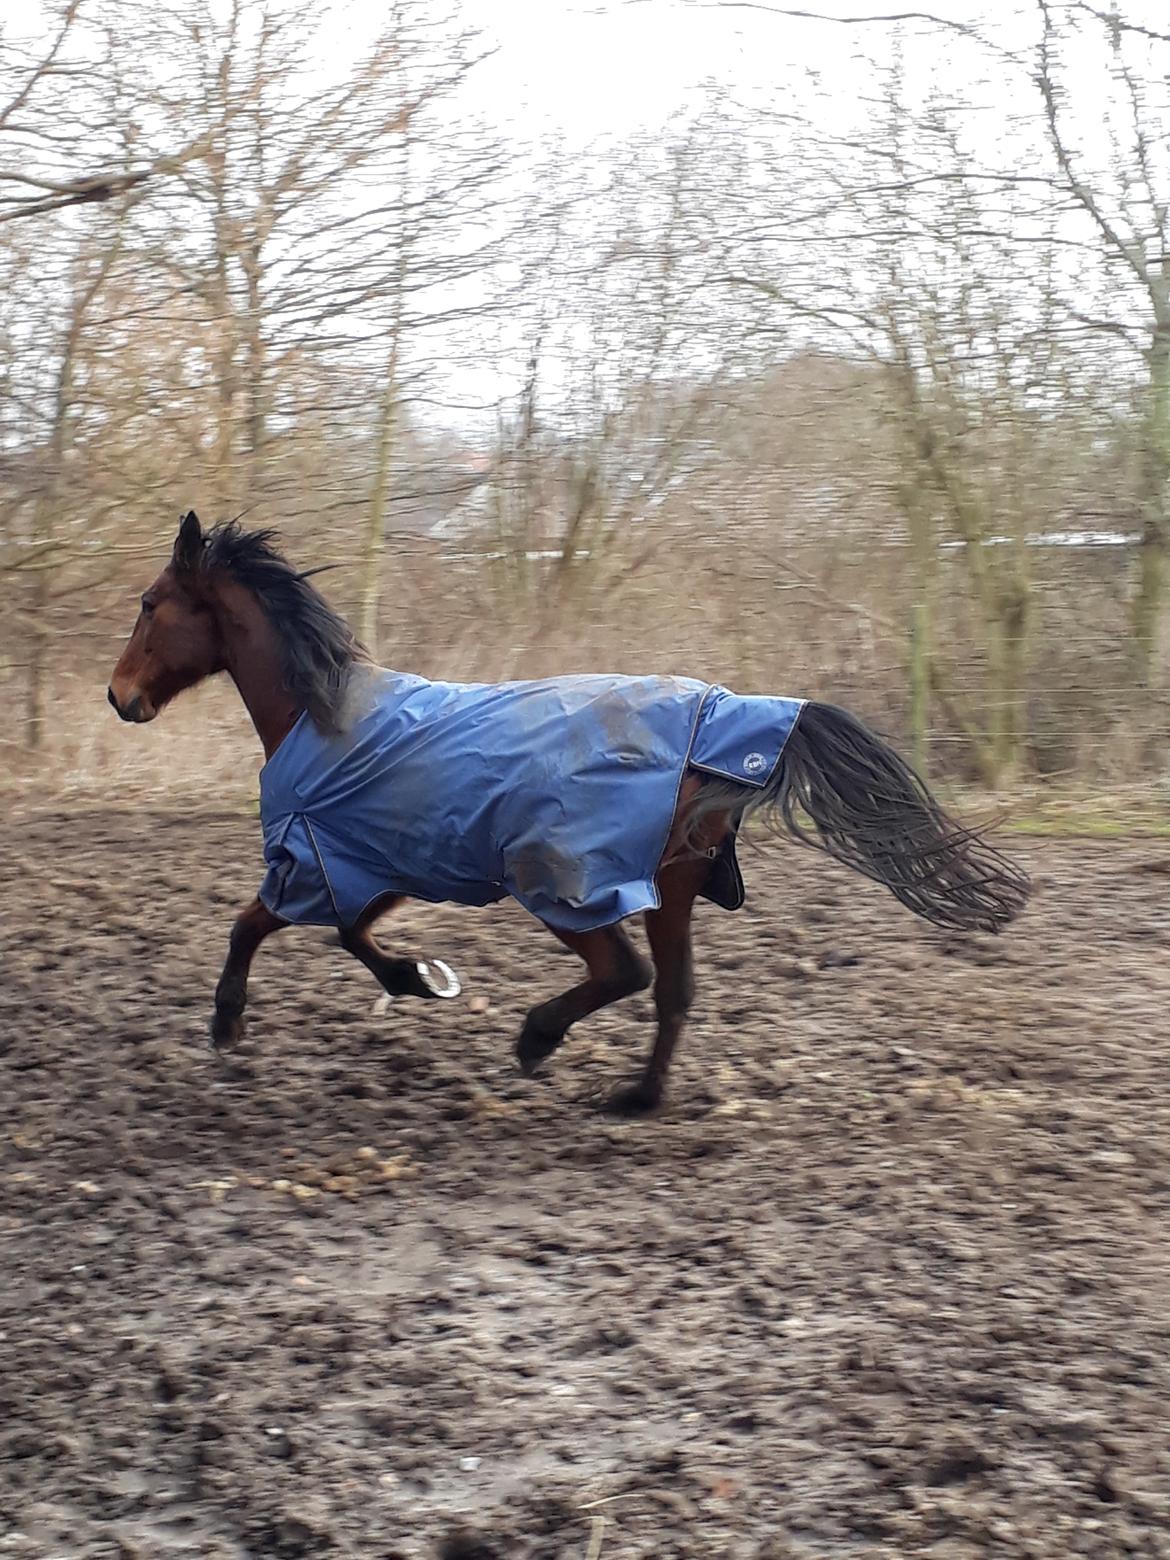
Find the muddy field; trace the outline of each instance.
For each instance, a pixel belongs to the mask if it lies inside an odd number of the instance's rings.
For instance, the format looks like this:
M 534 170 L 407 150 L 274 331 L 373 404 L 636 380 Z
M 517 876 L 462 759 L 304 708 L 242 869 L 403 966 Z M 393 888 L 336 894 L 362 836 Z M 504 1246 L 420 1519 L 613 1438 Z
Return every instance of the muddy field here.
M 1170 843 L 1031 843 L 1020 849 L 1040 885 L 1029 919 L 1007 939 L 958 941 L 914 922 L 881 892 L 793 848 L 746 860 L 751 905 L 737 917 L 704 906 L 699 931 L 700 1000 L 662 1118 L 615 1123 L 596 1106 L 648 1043 L 649 1002 L 639 998 L 586 1024 L 540 1080 L 518 1078 L 509 1053 L 524 1007 L 575 978 L 573 961 L 519 912 L 411 908 L 385 941 L 452 960 L 466 980 L 464 1001 L 376 1008 L 371 978 L 319 933 L 285 932 L 258 957 L 249 1043 L 231 1066 L 212 1062 L 203 1035 L 230 916 L 257 881 L 257 823 L 243 816 L 30 811 L 5 824 L 0 935 L 0 1555 L 26 1558 L 352 1556 L 368 1560 L 664 1560 L 668 1557 L 1170 1556 L 1170 1025 Z

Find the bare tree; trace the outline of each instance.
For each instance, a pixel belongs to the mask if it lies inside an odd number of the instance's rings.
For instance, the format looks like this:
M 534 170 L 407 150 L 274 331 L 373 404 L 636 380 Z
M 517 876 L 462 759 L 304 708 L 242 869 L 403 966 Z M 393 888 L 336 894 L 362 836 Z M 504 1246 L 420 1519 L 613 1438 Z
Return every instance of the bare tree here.
M 0 223 L 52 213 L 76 206 L 107 202 L 135 191 L 152 179 L 175 175 L 207 148 L 202 138 L 165 148 L 130 138 L 103 83 L 118 72 L 117 57 L 111 46 L 115 30 L 102 22 L 98 5 L 81 0 L 65 0 L 49 10 L 46 31 L 29 42 L 16 37 L 10 21 L 0 32 Z
M 1099 328 L 1121 334 L 1138 344 L 1146 366 L 1139 503 L 1141 527 L 1139 579 L 1134 599 L 1132 621 L 1136 668 L 1141 683 L 1149 683 L 1156 669 L 1170 555 L 1170 226 L 1170 103 L 1164 89 L 1170 65 L 1170 36 L 1127 17 L 1121 4 L 1101 9 L 1079 2 L 1061 7 L 1052 0 L 1036 0 L 1042 28 L 1035 71 L 1048 132 L 1062 186 L 1093 226 L 1103 249 L 1109 274 L 1134 307 L 1095 321 Z M 1085 115 L 1074 128 L 1072 90 L 1066 83 L 1062 54 L 1067 43 L 1098 42 L 1105 71 L 1097 82 L 1106 146 L 1102 153 L 1085 144 Z M 1099 122 L 1095 103 L 1091 123 Z
M 609 601 L 677 535 L 674 498 L 695 482 L 709 459 L 723 394 L 754 353 L 742 324 L 746 310 L 714 286 L 711 235 L 722 222 L 725 181 L 734 175 L 734 148 L 718 142 L 718 123 L 704 114 L 677 124 L 662 142 L 595 150 L 584 166 L 555 158 L 540 181 L 542 197 L 527 226 L 535 235 L 520 294 L 526 336 L 521 388 L 500 429 L 497 464 L 490 490 L 482 496 L 508 596 L 528 615 L 533 634 L 570 612 L 587 612 L 586 602 Z
M 424 372 L 422 341 L 439 358 L 449 350 L 457 321 L 485 303 L 484 287 L 470 302 L 459 286 L 487 271 L 498 243 L 502 150 L 482 128 L 463 125 L 454 106 L 460 86 L 485 52 L 474 34 L 421 0 L 394 0 L 375 39 L 353 65 L 335 70 L 323 83 L 316 62 L 325 18 L 313 0 L 300 0 L 276 12 L 251 0 L 235 0 L 226 8 L 192 0 L 171 25 L 187 56 L 199 60 L 193 88 L 176 83 L 176 112 L 208 150 L 185 166 L 181 183 L 188 197 L 165 241 L 164 264 L 201 304 L 204 326 L 198 365 L 215 403 L 215 436 L 207 467 L 216 505 L 240 509 L 261 500 L 297 504 L 286 477 L 290 410 L 308 410 L 297 384 L 330 382 L 331 413 L 366 432 L 364 492 L 350 495 L 350 508 L 366 510 L 357 534 L 345 539 L 360 554 L 359 627 L 371 646 L 375 645 L 391 482 L 406 410 Z
M 775 199 L 765 205 L 756 189 L 745 197 L 740 239 L 728 241 L 726 285 L 763 295 L 789 335 L 871 365 L 880 378 L 887 442 L 883 482 L 904 522 L 912 579 L 905 636 L 911 725 L 917 756 L 924 763 L 932 700 L 941 699 L 960 719 L 984 780 L 997 785 L 1016 770 L 1023 756 L 1031 598 L 1030 561 L 1034 537 L 1059 524 L 1059 508 L 1083 462 L 1076 450 L 1077 375 L 1068 371 L 1060 209 L 1044 169 L 982 166 L 956 131 L 945 88 L 921 94 L 913 107 L 896 46 L 888 65 L 872 67 L 882 107 L 866 106 L 867 134 L 829 130 L 826 120 L 761 107 L 755 135 Z M 965 602 L 940 594 L 940 567 L 954 556 L 965 578 Z M 957 661 L 956 609 L 975 632 L 971 665 Z M 1040 470 L 1048 477 L 1043 507 L 1035 501 Z M 1082 266 L 1087 246 L 1078 241 L 1074 250 Z

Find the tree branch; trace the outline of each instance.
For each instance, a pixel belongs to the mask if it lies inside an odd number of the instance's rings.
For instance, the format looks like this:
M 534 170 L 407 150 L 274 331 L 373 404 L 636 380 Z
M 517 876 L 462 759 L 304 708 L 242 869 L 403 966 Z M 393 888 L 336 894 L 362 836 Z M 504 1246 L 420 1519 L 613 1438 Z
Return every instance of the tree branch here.
M 1078 176 L 1061 130 L 1055 88 L 1050 69 L 1050 51 L 1053 29 L 1049 0 L 1036 0 L 1043 22 L 1043 34 L 1040 46 L 1040 67 L 1036 78 L 1043 102 L 1051 142 L 1060 168 L 1070 192 L 1095 224 L 1117 256 L 1128 265 L 1153 300 L 1155 294 L 1145 256 L 1135 242 L 1127 243 L 1111 222 L 1093 192 Z

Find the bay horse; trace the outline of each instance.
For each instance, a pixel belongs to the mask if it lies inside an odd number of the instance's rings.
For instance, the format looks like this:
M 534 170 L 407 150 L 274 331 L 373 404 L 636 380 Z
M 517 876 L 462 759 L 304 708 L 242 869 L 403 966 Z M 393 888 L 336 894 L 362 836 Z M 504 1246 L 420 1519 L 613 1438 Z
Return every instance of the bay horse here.
M 614 1095 L 612 1108 L 628 1114 L 656 1109 L 693 994 L 691 911 L 700 895 L 733 910 L 744 900 L 734 841 L 751 815 L 886 886 L 911 912 L 948 929 L 998 931 L 1023 909 L 1028 878 L 975 831 L 954 822 L 900 756 L 848 712 L 820 702 L 743 696 L 687 679 L 582 677 L 497 685 L 435 683 L 376 667 L 342 618 L 276 548 L 276 533 L 225 522 L 205 531 L 193 511 L 183 519 L 169 561 L 142 597 L 139 618 L 110 678 L 108 700 L 124 722 L 150 722 L 180 692 L 219 672 L 232 677 L 263 746 L 261 810 L 268 875 L 233 925 L 210 1024 L 215 1047 L 241 1037 L 250 965 L 261 942 L 290 923 L 335 924 L 342 944 L 392 995 L 451 999 L 461 987 L 446 963 L 392 956 L 373 937 L 374 923 L 408 897 L 485 904 L 512 895 L 528 908 L 585 964 L 585 979 L 529 1011 L 515 1046 L 519 1065 L 529 1075 L 557 1049 L 578 1020 L 653 983 L 658 1028 L 639 1080 Z M 654 974 L 620 923 L 643 912 Z

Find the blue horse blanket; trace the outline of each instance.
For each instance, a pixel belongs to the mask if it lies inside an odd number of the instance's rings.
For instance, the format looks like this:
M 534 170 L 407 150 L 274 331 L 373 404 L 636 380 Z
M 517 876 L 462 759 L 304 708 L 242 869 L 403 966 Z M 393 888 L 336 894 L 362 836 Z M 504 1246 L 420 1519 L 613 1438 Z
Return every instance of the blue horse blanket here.
M 293 923 L 351 926 L 372 901 L 388 893 L 481 906 L 510 895 L 553 928 L 580 932 L 607 925 L 660 904 L 655 879 L 688 767 L 761 789 L 771 780 L 801 709 L 801 700 L 739 696 L 713 684 L 668 677 L 576 676 L 494 685 L 444 683 L 378 668 L 358 668 L 344 734 L 327 737 L 303 714 L 260 773 L 261 813 L 267 871 L 259 896 L 273 913 Z

